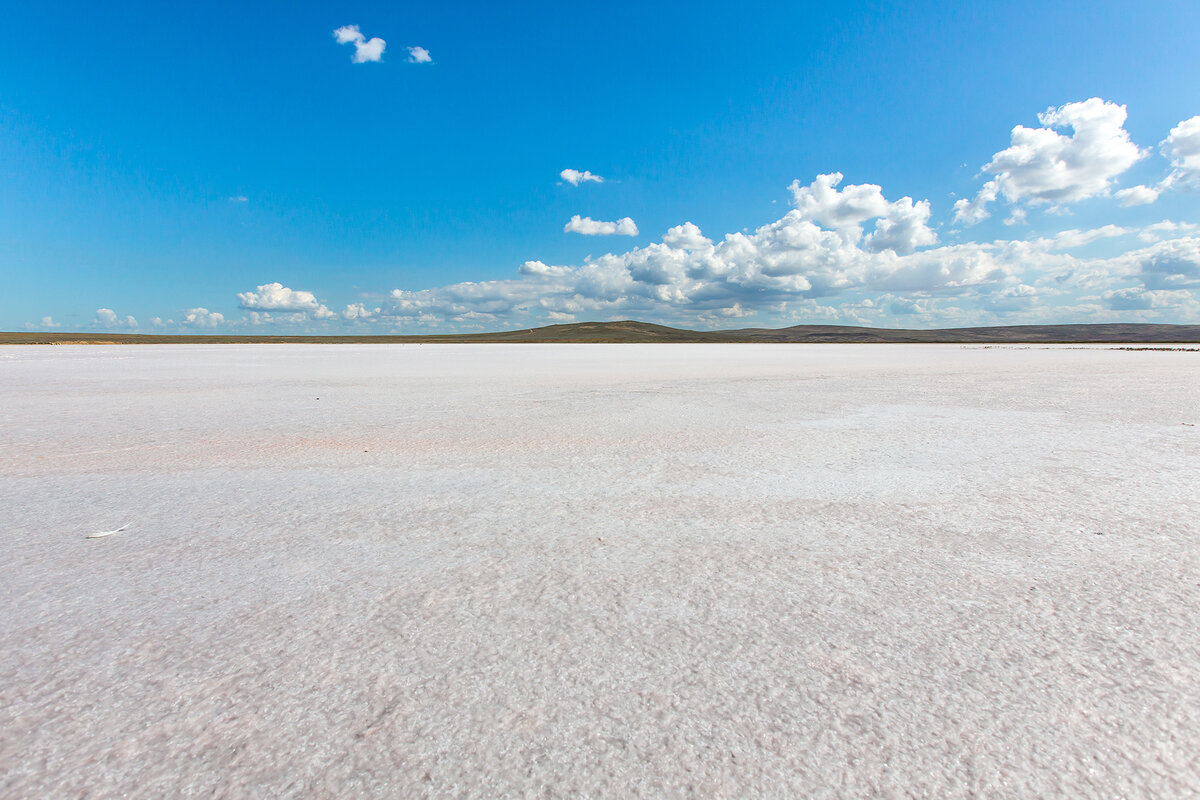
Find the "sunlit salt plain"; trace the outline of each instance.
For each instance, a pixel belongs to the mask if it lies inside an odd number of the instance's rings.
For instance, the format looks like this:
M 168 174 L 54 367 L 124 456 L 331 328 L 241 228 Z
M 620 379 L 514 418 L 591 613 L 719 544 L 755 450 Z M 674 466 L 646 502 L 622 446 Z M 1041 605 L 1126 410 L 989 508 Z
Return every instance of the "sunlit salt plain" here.
M 1200 353 L 1074 348 L 815 345 L 232 345 L 0 348 L 0 587 L 0 795 L 7 797 L 391 796 L 1186 797 L 1200 790 Z

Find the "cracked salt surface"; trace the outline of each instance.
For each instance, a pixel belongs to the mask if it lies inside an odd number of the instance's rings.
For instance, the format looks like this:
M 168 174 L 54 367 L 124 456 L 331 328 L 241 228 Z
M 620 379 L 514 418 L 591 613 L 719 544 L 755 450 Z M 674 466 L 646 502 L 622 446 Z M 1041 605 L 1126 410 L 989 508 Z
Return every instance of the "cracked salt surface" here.
M 485 345 L 407 346 L 195 346 L 0 348 L 0 516 L 5 522 L 0 611 L 0 795 L 5 797 L 422 796 L 1188 797 L 1200 793 L 1200 436 L 1200 418 L 1200 357 L 1187 352 L 834 345 Z M 84 539 L 128 524 L 118 536 Z

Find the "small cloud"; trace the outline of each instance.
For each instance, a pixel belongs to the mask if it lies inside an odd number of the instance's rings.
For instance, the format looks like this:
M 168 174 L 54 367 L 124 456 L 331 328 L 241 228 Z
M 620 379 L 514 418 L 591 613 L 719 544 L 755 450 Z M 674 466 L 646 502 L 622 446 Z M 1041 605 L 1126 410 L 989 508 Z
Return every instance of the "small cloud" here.
M 257 290 L 238 293 L 239 305 L 242 309 L 252 312 L 292 312 L 301 316 L 309 316 L 315 319 L 330 319 L 337 315 L 320 303 L 312 292 L 290 289 L 277 282 L 257 286 Z
M 248 203 L 248 197 L 241 195 L 236 196 L 232 196 L 228 198 L 228 201 L 234 203 Z
M 44 316 L 39 323 L 25 323 L 24 328 L 27 330 L 46 330 L 60 327 L 59 323 L 57 323 L 49 316 Z
M 213 312 L 201 307 L 186 310 L 183 324 L 195 327 L 216 327 L 220 325 L 225 321 L 223 315 L 219 312 Z
M 589 217 L 583 217 L 575 214 L 564 227 L 564 232 L 572 232 L 587 235 L 612 235 L 637 236 L 639 232 L 637 226 L 631 218 L 626 217 L 614 222 L 594 220 Z
M 429 52 L 426 48 L 418 46 L 411 46 L 407 48 L 409 53 L 408 62 L 417 64 L 426 63 L 432 63 L 433 60 Z
M 1200 187 L 1200 114 L 1181 122 L 1169 132 L 1169 136 L 1161 144 L 1162 153 L 1170 159 L 1173 170 L 1164 182 L 1168 187 L 1179 184 Z
M 578 186 L 580 183 L 591 182 L 602 183 L 606 180 L 601 176 L 594 174 L 587 170 L 581 171 L 569 168 L 561 171 L 560 176 L 564 181 L 574 186 Z
M 108 329 L 133 329 L 138 327 L 138 322 L 133 316 L 129 315 L 122 318 L 111 309 L 105 308 L 101 308 L 96 311 L 96 316 L 92 326 Z
M 997 199 L 998 185 L 994 180 L 986 183 L 974 199 L 961 198 L 955 201 L 953 208 L 955 213 L 954 221 L 968 226 L 975 225 L 991 215 L 986 206 Z
M 377 307 L 373 309 L 367 307 L 361 303 L 353 303 L 347 305 L 341 315 L 344 320 L 365 320 L 370 319 L 376 316 L 380 313 L 380 308 Z
M 1120 202 L 1121 206 L 1126 207 L 1150 204 L 1155 202 L 1158 198 L 1160 193 L 1160 189 L 1143 185 L 1139 185 L 1117 191 L 1115 195 Z
M 339 44 L 353 44 L 356 49 L 352 58 L 353 63 L 378 62 L 382 60 L 382 56 L 386 47 L 386 42 L 382 38 L 374 37 L 367 39 L 361 32 L 358 25 L 347 25 L 336 29 L 333 34 Z
M 1157 242 L 1166 236 L 1185 234 L 1192 235 L 1200 232 L 1200 225 L 1189 223 L 1177 223 L 1170 220 L 1165 220 L 1145 227 L 1137 236 L 1144 241 L 1151 242 Z

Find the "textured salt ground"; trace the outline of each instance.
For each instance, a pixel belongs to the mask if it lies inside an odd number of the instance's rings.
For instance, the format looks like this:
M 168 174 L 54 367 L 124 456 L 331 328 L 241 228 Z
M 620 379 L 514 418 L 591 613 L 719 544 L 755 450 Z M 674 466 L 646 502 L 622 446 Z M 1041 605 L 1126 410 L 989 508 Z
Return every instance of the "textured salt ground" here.
M 5 797 L 422 796 L 1193 797 L 1200 789 L 1200 358 L 1196 353 L 885 345 L 219 346 L 0 348 L 0 542 L 0 795 Z M 105 540 L 83 537 L 129 524 Z

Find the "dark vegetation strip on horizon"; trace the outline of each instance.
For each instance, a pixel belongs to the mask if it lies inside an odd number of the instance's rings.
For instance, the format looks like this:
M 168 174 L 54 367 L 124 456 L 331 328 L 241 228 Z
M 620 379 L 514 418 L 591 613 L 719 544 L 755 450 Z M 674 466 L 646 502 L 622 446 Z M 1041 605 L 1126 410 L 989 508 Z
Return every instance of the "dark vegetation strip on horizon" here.
M 405 335 L 184 335 L 41 332 L 0 332 L 0 344 L 213 344 L 236 343 L 303 343 L 328 344 L 375 343 L 383 344 L 428 343 L 893 343 L 992 343 L 1063 344 L 1200 343 L 1200 325 L 1129 323 L 1000 326 L 922 330 L 892 329 L 826 325 L 801 325 L 778 329 L 755 328 L 715 331 L 694 331 L 635 321 L 570 323 L 529 329 L 470 334 Z

